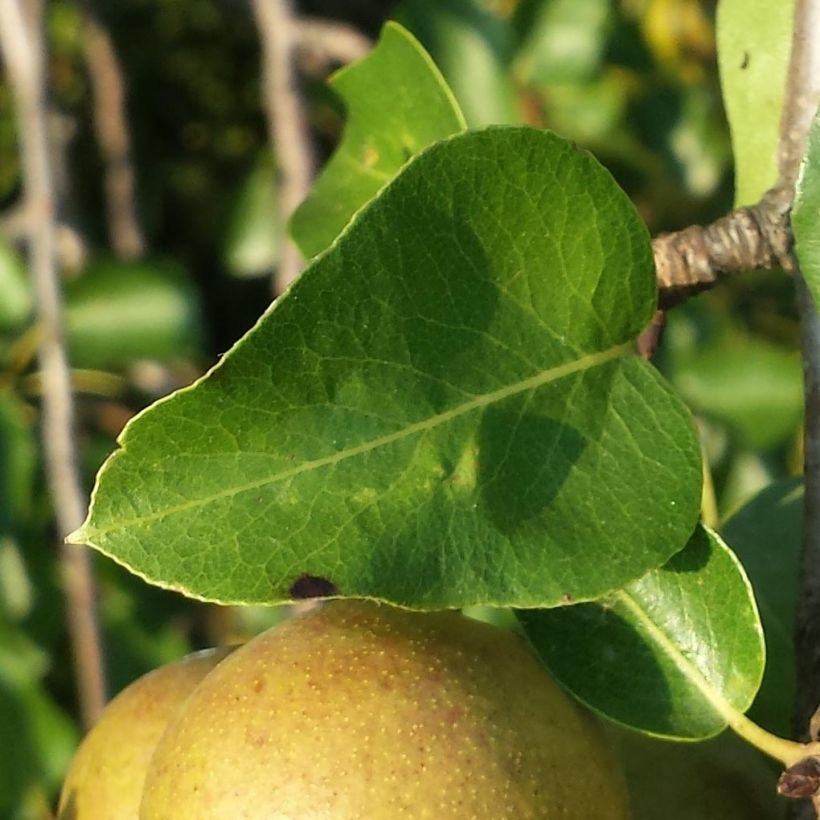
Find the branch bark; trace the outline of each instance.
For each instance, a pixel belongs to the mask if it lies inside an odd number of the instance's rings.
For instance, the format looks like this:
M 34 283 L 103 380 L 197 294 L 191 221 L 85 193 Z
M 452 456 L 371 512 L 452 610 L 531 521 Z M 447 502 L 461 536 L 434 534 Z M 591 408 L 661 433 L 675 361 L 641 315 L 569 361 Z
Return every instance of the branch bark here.
M 795 273 L 800 318 L 805 390 L 804 467 L 805 496 L 803 549 L 796 618 L 795 649 L 797 664 L 797 693 L 794 722 L 796 733 L 802 737 L 810 736 L 810 724 L 820 701 L 820 316 L 799 269 Z M 811 124 L 820 102 L 820 0 L 796 0 L 793 38 L 779 148 L 779 169 L 782 182 L 793 191 Z M 817 817 L 818 803 L 816 799 L 812 804 L 800 804 L 791 812 L 794 820 Z
M 307 17 L 302 17 L 295 20 L 295 36 L 297 50 L 315 60 L 325 63 L 347 64 L 363 58 L 373 47 L 372 41 L 357 29 L 343 22 Z
M 45 59 L 40 0 L 0 0 L 0 44 L 17 108 L 26 210 L 39 218 L 29 220 L 27 227 L 27 244 L 40 330 L 38 357 L 43 380 L 42 434 L 46 471 L 61 540 L 83 522 L 86 504 L 79 476 L 73 426 L 74 409 L 62 332 L 62 303 L 56 259 L 56 228 L 54 184 L 49 151 L 44 67 Z M 88 549 L 61 543 L 61 562 L 81 711 L 84 723 L 90 727 L 105 705 L 105 688 L 101 647 L 96 616 L 95 591 Z
M 780 184 L 768 192 L 759 203 L 753 206 L 736 209 L 709 226 L 691 226 L 676 232 L 659 235 L 652 240 L 659 292 L 659 308 L 667 309 L 698 293 L 713 287 L 723 277 L 753 270 L 779 268 L 792 272 L 795 266 L 792 251 L 792 239 L 789 224 L 789 214 L 793 192 L 793 184 Z
M 294 59 L 297 42 L 295 18 L 291 0 L 251 0 L 262 46 L 263 58 L 262 70 L 264 101 L 270 138 L 280 174 L 279 203 L 280 216 L 283 224 L 308 193 L 312 180 L 314 164 L 311 147 L 310 134 L 294 68 Z M 274 286 L 274 294 L 281 293 L 301 272 L 303 260 L 296 246 L 288 237 L 284 237 L 281 259 Z

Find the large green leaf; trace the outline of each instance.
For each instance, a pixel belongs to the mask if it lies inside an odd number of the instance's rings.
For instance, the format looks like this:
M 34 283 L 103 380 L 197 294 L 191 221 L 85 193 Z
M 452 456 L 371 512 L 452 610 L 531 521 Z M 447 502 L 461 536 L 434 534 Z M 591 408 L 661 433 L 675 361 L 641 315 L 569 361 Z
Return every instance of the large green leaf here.
M 196 292 L 182 270 L 176 265 L 154 260 L 133 262 L 111 261 L 96 262 L 67 288 L 66 322 L 72 363 L 81 366 L 104 366 L 120 365 L 139 358 L 176 359 L 190 355 L 196 348 L 200 333 L 200 310 Z
M 734 714 L 746 712 L 757 691 L 763 674 L 764 650 L 762 631 L 750 586 L 738 561 L 715 533 L 699 527 L 684 550 L 675 555 L 667 564 L 597 602 L 551 610 L 520 613 L 530 639 L 555 677 L 586 704 L 617 722 L 656 736 L 684 739 L 706 738 L 720 733 Z
M 429 56 L 410 33 L 396 23 L 387 23 L 376 46 L 363 60 L 337 72 L 330 83 L 347 105 L 347 120 L 341 143 L 305 201 L 293 215 L 290 227 L 294 238 L 306 256 L 311 257 L 325 249 L 341 231 L 356 211 L 377 193 L 411 157 L 429 145 L 463 129 L 464 120 L 453 95 Z
M 803 160 L 797 186 L 794 205 L 792 212 L 792 227 L 795 239 L 795 251 L 799 261 L 801 270 L 816 305 L 820 305 L 820 220 L 818 216 L 820 212 L 820 116 L 816 117 L 809 134 L 807 152 Z
M 0 237 L 0 329 L 14 328 L 20 325 L 28 318 L 32 308 L 32 298 L 23 262 L 11 247 Z
M 791 40 L 794 0 L 720 0 L 717 11 L 717 37 L 719 64 L 724 100 L 731 131 L 735 162 L 735 205 L 751 205 L 777 181 L 777 148 L 779 137 L 780 115 L 783 103 Z
M 683 546 L 696 521 L 701 481 L 699 451 L 688 412 L 653 368 L 632 355 L 633 344 L 655 310 L 655 281 L 648 233 L 628 200 L 594 158 L 547 131 L 502 127 L 459 135 L 431 147 L 408 165 L 206 378 L 141 415 L 126 428 L 120 448 L 100 473 L 89 519 L 73 539 L 92 544 L 153 582 L 221 601 L 279 601 L 311 591 L 366 596 L 427 609 L 490 602 L 528 607 L 597 596 L 659 565 Z
M 793 478 L 775 483 L 757 495 L 729 519 L 722 528 L 723 535 L 732 546 L 745 568 L 754 589 L 759 608 L 766 641 L 767 663 L 760 690 L 748 715 L 769 730 L 783 736 L 790 736 L 795 687 L 794 627 L 802 542 L 803 510 L 803 488 L 801 479 Z

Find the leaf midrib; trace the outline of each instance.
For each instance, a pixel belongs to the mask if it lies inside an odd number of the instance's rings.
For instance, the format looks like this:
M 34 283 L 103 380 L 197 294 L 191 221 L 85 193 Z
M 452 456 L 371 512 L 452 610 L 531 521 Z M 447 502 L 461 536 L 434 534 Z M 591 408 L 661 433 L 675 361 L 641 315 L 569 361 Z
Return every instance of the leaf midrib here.
M 419 433 L 426 432 L 472 411 L 494 404 L 512 396 L 534 389 L 581 371 L 594 368 L 634 351 L 634 343 L 630 341 L 605 350 L 589 354 L 538 373 L 530 377 L 476 397 L 450 409 L 396 431 L 318 459 L 309 461 L 267 477 L 224 489 L 218 492 L 180 503 L 149 514 L 119 520 L 106 527 L 89 526 L 94 514 L 96 494 L 108 470 L 113 463 L 127 454 L 127 437 L 119 451 L 115 453 L 102 469 L 92 497 L 89 515 L 84 525 L 68 536 L 67 542 L 82 544 L 94 543 L 91 538 L 126 528 L 142 525 L 207 505 L 216 501 L 289 479 L 304 472 L 331 466 Z
M 723 721 L 730 725 L 735 721 L 740 712 L 714 688 L 703 674 L 684 654 L 679 648 L 677 643 L 661 629 L 639 602 L 624 588 L 613 594 L 614 599 L 625 607 L 641 624 L 651 637 L 682 674 L 700 693 L 706 702 Z

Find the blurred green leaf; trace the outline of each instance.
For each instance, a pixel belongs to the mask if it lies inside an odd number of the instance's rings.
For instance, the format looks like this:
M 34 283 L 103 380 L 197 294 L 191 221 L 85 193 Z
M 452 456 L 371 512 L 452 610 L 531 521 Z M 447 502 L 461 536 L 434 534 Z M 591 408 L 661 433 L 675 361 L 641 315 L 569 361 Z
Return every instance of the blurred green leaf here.
M 238 277 L 253 277 L 269 275 L 277 266 L 279 259 L 282 227 L 278 206 L 278 191 L 275 167 L 269 152 L 265 152 L 259 159 L 243 183 L 231 211 L 224 248 L 225 265 L 229 273 Z
M 121 436 L 121 448 L 101 470 L 89 520 L 73 539 L 94 545 L 149 580 L 197 596 L 223 601 L 274 602 L 313 592 L 377 598 L 425 609 L 481 603 L 537 606 L 599 595 L 662 563 L 685 543 L 698 514 L 701 479 L 699 449 L 688 412 L 651 367 L 634 355 L 634 340 L 648 323 L 656 302 L 655 279 L 648 233 L 630 202 L 594 158 L 551 133 L 524 128 L 499 127 L 462 134 L 434 145 L 410 162 L 205 379 L 140 415 Z
M 599 601 L 549 610 L 520 611 L 519 615 L 531 641 L 553 675 L 582 702 L 616 722 L 652 735 L 674 739 L 696 739 L 714 736 L 727 727 L 727 714 L 746 711 L 757 693 L 764 667 L 763 635 L 750 586 L 737 559 L 716 534 L 700 526 L 685 547 L 665 565 Z
M 735 162 L 735 205 L 740 206 L 754 204 L 777 180 L 777 147 L 791 41 L 794 0 L 719 0 L 717 11 L 717 37 L 719 66 L 725 106 L 730 125 Z
M 100 367 L 123 365 L 135 359 L 146 358 L 169 360 L 184 358 L 197 350 L 201 334 L 200 306 L 197 293 L 179 266 L 171 263 L 156 261 L 125 262 L 112 260 L 95 263 L 67 287 L 66 321 L 72 364 L 77 366 Z
M 16 252 L 10 247 L 6 241 L 0 238 L 0 330 L 17 328 L 29 318 L 32 308 L 32 298 L 24 264 Z
M 727 521 L 722 528 L 723 535 L 732 546 L 745 568 L 755 592 L 766 639 L 767 661 L 761 688 L 749 712 L 750 717 L 770 731 L 787 737 L 791 735 L 795 684 L 794 631 L 800 560 L 802 545 L 803 489 L 801 480 L 796 478 L 779 481 L 761 492 Z
M 820 116 L 816 116 L 809 134 L 807 152 L 803 160 L 797 185 L 794 205 L 791 217 L 791 224 L 795 239 L 795 251 L 800 262 L 800 269 L 816 305 L 820 305 L 820 221 L 818 217 L 820 213 Z
M 0 388 L 0 538 L 15 531 L 17 519 L 25 513 L 30 504 L 37 458 L 37 447 L 32 425 L 27 418 L 24 406 L 10 390 Z
M 778 820 L 785 817 L 787 802 L 777 795 L 776 786 L 778 772 L 762 754 L 728 729 L 717 737 L 695 743 L 678 743 L 658 739 L 608 724 L 606 731 L 628 784 L 633 820 L 659 820 L 659 813 L 666 820 Z
M 772 459 L 752 450 L 734 446 L 729 452 L 727 461 L 724 466 L 725 474 L 718 495 L 719 516 L 721 520 L 725 519 L 771 483 L 779 475 L 772 463 Z
M 601 65 L 607 43 L 609 24 L 613 9 L 611 0 L 524 0 L 516 6 L 514 24 L 521 42 L 515 55 L 514 70 L 523 82 L 547 85 L 576 83 L 591 79 Z
M 725 424 L 745 446 L 755 449 L 767 449 L 782 443 L 796 433 L 803 411 L 803 389 L 801 360 L 798 353 L 750 335 L 723 321 L 703 335 L 699 335 L 691 317 L 680 314 L 669 317 L 668 331 L 669 345 L 668 374 L 671 381 L 695 411 Z
M 715 97 L 706 89 L 697 87 L 681 91 L 679 116 L 668 134 L 668 149 L 678 166 L 678 175 L 690 193 L 698 197 L 708 196 L 714 192 L 720 182 L 728 157 L 728 148 L 725 138 L 723 123 L 716 121 L 714 109 L 716 105 Z
M 11 537 L 0 534 L 0 614 L 5 613 L 11 620 L 18 621 L 30 611 L 34 594 L 31 582 L 18 545 Z
M 346 103 L 348 116 L 341 144 L 314 186 L 306 201 L 298 208 L 291 220 L 291 232 L 305 255 L 311 257 L 325 249 L 341 231 L 356 211 L 376 194 L 379 189 L 396 174 L 409 158 L 436 141 L 463 130 L 464 121 L 453 95 L 430 58 L 411 34 L 395 23 L 387 23 L 379 41 L 369 55 L 335 75 L 331 83 Z
M 615 153 L 624 155 L 637 164 L 643 160 L 640 156 L 633 156 L 641 150 L 619 127 L 627 111 L 629 88 L 621 73 L 616 70 L 604 72 L 600 77 L 586 83 L 552 85 L 542 90 L 544 102 L 547 107 L 549 127 L 569 138 L 580 140 L 587 144 L 601 145 L 602 150 L 609 154 Z
M 52 792 L 57 788 L 76 744 L 76 731 L 72 723 L 45 692 L 40 682 L 47 662 L 43 653 L 0 616 L 0 816 L 10 817 L 31 787 L 40 784 Z
M 473 128 L 491 124 L 520 122 L 522 118 L 518 107 L 516 91 L 509 70 L 514 42 L 513 31 L 509 22 L 492 13 L 481 0 L 405 0 L 394 9 L 394 16 L 415 34 L 431 55 L 459 103 L 469 126 Z

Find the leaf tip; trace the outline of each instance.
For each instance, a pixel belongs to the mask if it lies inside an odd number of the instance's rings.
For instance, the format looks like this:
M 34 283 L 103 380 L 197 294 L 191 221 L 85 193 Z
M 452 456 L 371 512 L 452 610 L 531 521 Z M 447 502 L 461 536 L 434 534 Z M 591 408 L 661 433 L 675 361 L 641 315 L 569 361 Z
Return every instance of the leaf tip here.
M 65 538 L 65 543 L 75 545 L 88 545 L 90 542 L 89 532 L 87 526 L 87 522 L 84 522 L 79 528 L 68 534 Z

